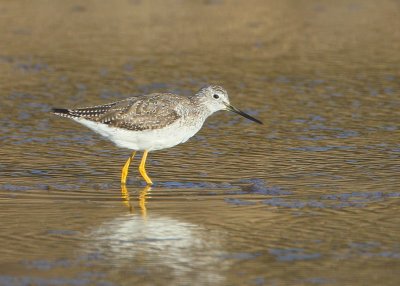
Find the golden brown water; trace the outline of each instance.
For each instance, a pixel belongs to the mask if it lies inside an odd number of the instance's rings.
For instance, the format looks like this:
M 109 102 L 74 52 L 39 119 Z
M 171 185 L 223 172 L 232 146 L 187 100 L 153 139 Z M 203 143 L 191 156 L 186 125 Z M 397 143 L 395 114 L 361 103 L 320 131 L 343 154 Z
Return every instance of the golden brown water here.
M 400 5 L 398 1 L 222 1 L 217 0 L 191 1 L 11 1 L 1 0 L 0 5 L 0 285 L 399 285 L 400 281 L 400 133 Z M 228 89 L 233 104 L 265 122 L 261 126 L 222 111 L 208 120 L 200 133 L 189 142 L 169 150 L 151 153 L 147 169 L 156 184 L 152 189 L 145 189 L 135 168 L 131 168 L 128 187 L 121 190 L 119 183 L 120 170 L 129 154 L 75 123 L 49 114 L 51 106 L 70 107 L 100 104 L 142 93 L 168 91 L 191 94 L 206 83 L 219 83 Z

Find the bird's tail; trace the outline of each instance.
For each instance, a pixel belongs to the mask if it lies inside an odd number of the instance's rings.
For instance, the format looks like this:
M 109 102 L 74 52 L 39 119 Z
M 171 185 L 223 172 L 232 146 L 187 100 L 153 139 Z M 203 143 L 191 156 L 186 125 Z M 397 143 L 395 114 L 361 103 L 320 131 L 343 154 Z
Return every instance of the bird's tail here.
M 71 110 L 67 109 L 57 108 L 52 108 L 52 112 L 56 115 L 64 117 L 72 118 L 77 117 L 77 116 L 71 113 Z

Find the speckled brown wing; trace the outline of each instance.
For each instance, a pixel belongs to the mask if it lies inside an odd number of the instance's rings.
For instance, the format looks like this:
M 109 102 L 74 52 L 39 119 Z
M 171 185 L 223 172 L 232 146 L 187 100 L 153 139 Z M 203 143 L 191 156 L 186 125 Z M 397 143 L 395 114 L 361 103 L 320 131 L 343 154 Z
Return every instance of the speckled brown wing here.
M 109 125 L 110 126 L 122 128 L 129 130 L 136 131 L 151 130 L 165 127 L 173 123 L 181 117 L 176 110 L 177 103 L 183 99 L 177 95 L 169 94 L 151 94 L 145 96 L 133 97 L 120 101 L 108 104 L 91 107 L 74 109 L 72 110 L 64 110 L 60 109 L 54 110 L 54 113 L 68 117 L 79 117 Z
M 112 126 L 134 131 L 138 131 L 159 129 L 167 126 L 175 122 L 181 117 L 178 113 L 176 109 L 178 101 L 178 96 L 171 94 L 151 94 L 151 95 L 135 98 L 128 99 L 129 104 L 122 110 L 121 110 L 107 114 L 101 118 L 101 122 Z

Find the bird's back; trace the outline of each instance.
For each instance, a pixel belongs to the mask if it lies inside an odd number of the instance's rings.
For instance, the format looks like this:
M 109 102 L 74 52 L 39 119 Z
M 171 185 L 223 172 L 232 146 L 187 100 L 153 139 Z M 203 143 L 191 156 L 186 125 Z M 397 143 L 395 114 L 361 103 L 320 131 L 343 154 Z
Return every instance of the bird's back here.
M 56 108 L 52 111 L 58 115 L 76 119 L 80 118 L 95 122 L 101 123 L 112 127 L 116 127 L 134 131 L 138 131 L 158 129 L 168 126 L 175 122 L 183 116 L 185 109 L 189 108 L 190 104 L 190 99 L 186 97 L 169 93 L 156 93 L 147 95 L 127 98 L 127 99 L 107 104 L 89 107 L 73 109 L 62 109 Z

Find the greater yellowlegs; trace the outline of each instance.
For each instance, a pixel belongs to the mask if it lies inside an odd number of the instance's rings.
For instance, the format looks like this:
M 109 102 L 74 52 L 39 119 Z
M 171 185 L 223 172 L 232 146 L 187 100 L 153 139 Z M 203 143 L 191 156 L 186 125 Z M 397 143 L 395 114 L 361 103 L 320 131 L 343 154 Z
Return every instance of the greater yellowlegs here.
M 140 173 L 148 185 L 153 184 L 146 172 L 145 167 L 148 152 L 172 147 L 185 142 L 199 131 L 207 117 L 220 110 L 225 110 L 234 112 L 262 125 L 262 122 L 234 107 L 230 104 L 227 92 L 223 87 L 213 85 L 200 89 L 195 95 L 188 97 L 170 93 L 155 93 L 147 95 L 131 97 L 124 100 L 97 106 L 73 109 L 67 109 L 53 108 L 54 114 L 70 118 L 100 134 L 113 142 L 119 147 L 127 148 L 134 151 L 123 166 L 120 183 L 125 184 L 130 164 L 138 150 L 144 152 L 139 168 Z

